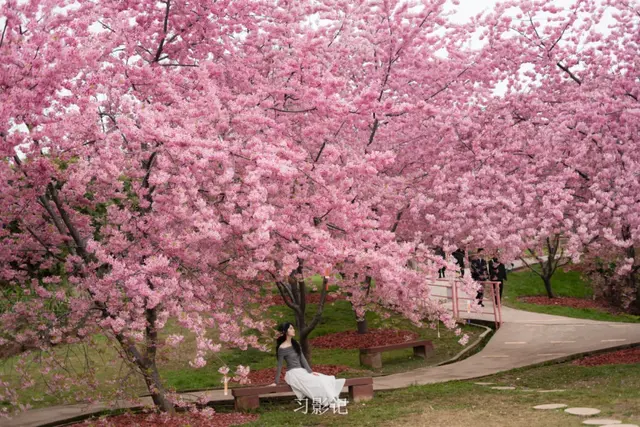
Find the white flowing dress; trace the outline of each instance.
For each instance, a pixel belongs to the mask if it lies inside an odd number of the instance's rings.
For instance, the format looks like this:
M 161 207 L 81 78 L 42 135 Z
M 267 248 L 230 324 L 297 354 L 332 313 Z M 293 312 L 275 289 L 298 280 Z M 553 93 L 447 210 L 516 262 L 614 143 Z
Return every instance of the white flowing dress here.
M 344 379 L 336 379 L 335 376 L 330 376 L 318 373 L 314 375 L 303 354 L 299 356 L 292 346 L 285 348 L 280 347 L 278 350 L 278 367 L 276 371 L 276 384 L 279 382 L 283 359 L 287 361 L 287 371 L 285 375 L 285 382 L 289 384 L 299 400 L 306 397 L 312 400 L 312 402 L 320 402 L 324 405 L 328 406 L 333 403 L 339 403 L 338 399 L 346 380 Z

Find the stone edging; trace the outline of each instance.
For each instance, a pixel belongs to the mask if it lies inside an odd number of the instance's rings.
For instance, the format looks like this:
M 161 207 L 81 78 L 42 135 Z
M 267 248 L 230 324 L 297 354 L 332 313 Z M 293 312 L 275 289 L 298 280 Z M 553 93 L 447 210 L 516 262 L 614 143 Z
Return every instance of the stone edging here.
M 452 358 L 448 360 L 439 363 L 433 366 L 441 366 L 453 363 L 457 361 L 466 353 L 478 346 L 490 332 L 494 330 L 486 326 L 475 323 L 469 322 L 468 324 L 478 327 L 484 328 L 485 330 L 473 343 L 465 348 L 457 354 Z

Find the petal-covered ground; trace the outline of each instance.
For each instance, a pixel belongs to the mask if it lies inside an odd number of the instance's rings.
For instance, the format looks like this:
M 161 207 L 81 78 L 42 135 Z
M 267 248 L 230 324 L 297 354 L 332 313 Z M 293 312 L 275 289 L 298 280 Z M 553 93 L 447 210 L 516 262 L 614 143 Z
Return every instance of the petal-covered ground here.
M 590 356 L 577 360 L 573 362 L 574 365 L 585 366 L 614 365 L 612 364 L 635 364 L 640 363 L 640 348 L 632 348 L 608 353 Z
M 249 377 L 252 386 L 261 385 L 267 385 L 274 382 L 276 367 L 252 371 L 250 372 Z M 348 366 L 342 365 L 312 365 L 312 370 L 319 373 L 336 376 L 341 373 L 352 369 Z M 284 384 L 284 378 L 286 371 L 286 367 L 283 366 L 280 378 L 280 384 Z M 275 357 L 274 362 L 275 364 Z
M 365 334 L 360 334 L 356 331 L 345 331 L 321 336 L 310 340 L 311 345 L 318 348 L 339 349 L 355 349 L 372 347 L 384 345 L 401 343 L 418 339 L 419 335 L 411 331 L 391 329 L 371 329 Z
M 230 413 L 209 413 L 205 412 L 187 413 L 181 413 L 173 415 L 140 413 L 134 414 L 127 414 L 88 421 L 84 425 L 112 427 L 122 427 L 126 426 L 147 427 L 163 426 L 170 427 L 186 426 L 195 427 L 225 427 L 239 425 L 257 420 L 259 416 L 256 414 L 247 414 L 234 412 Z

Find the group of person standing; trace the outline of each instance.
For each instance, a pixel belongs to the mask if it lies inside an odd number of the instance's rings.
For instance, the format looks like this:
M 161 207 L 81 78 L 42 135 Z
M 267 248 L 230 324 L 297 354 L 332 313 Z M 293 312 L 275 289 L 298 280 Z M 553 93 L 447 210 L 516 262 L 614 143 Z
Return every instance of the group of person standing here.
M 502 299 L 504 283 L 507 279 L 507 270 L 505 264 L 499 261 L 497 257 L 493 257 L 487 262 L 485 258 L 483 249 L 479 248 L 476 252 L 470 255 L 470 267 L 472 279 L 479 281 L 496 281 L 500 283 L 499 288 L 500 299 Z M 464 278 L 465 260 L 465 251 L 459 248 L 451 254 L 459 268 L 460 276 Z M 476 298 L 479 305 L 484 306 L 483 300 L 484 296 L 482 288 L 477 294 Z M 446 266 L 439 269 L 439 278 L 445 278 Z M 439 247 L 434 251 L 445 259 L 445 254 L 443 249 Z

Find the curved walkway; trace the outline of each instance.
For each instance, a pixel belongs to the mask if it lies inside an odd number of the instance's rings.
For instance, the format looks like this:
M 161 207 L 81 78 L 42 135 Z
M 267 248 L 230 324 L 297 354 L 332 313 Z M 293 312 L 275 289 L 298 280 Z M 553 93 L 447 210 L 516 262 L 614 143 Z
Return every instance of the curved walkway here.
M 503 307 L 503 324 L 482 351 L 462 361 L 444 366 L 420 368 L 412 371 L 374 378 L 374 390 L 378 391 L 404 388 L 408 386 L 477 378 L 513 369 L 555 360 L 560 360 L 578 354 L 613 348 L 640 344 L 640 324 L 605 322 L 549 315 L 524 311 Z M 38 409 L 25 412 L 8 421 L 4 420 L 0 421 L 0 427 L 34 427 L 62 421 L 108 409 L 106 404 L 77 404 Z M 204 397 L 209 401 L 220 402 L 232 400 L 232 395 L 224 396 L 222 389 L 202 392 L 186 393 L 182 395 L 185 400 L 197 400 Z M 118 408 L 139 406 L 131 402 L 119 402 Z M 142 398 L 142 404 L 150 404 L 150 398 Z M 294 395 L 290 393 L 277 394 L 281 396 Z

